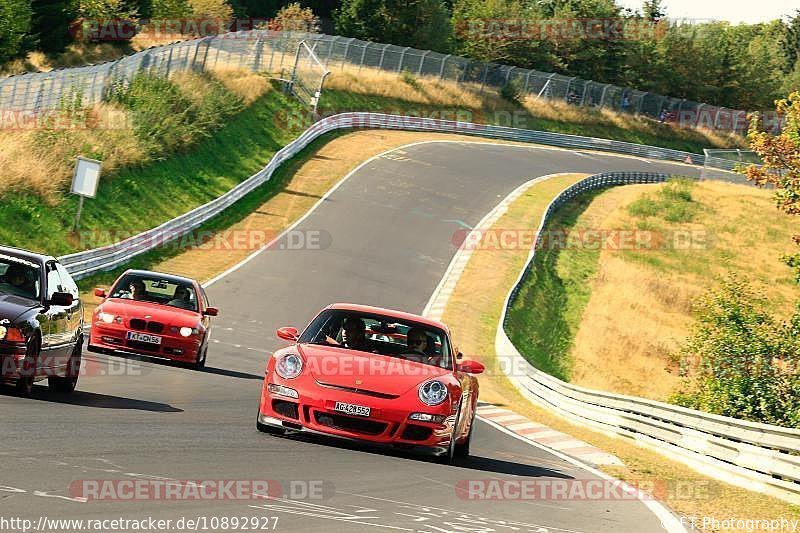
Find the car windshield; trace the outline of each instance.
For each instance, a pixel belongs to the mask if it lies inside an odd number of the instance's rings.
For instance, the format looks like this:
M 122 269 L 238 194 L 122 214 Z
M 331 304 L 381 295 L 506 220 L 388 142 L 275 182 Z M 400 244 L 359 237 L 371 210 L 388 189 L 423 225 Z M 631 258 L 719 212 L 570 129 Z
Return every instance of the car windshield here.
M 326 310 L 316 317 L 299 338 L 299 342 L 345 348 L 405 359 L 443 368 L 451 368 L 451 350 L 446 333 L 441 329 L 424 324 L 388 316 L 344 310 Z
M 38 300 L 40 296 L 40 270 L 39 266 L 32 262 L 26 261 L 23 259 L 10 256 L 0 255 L 0 294 L 12 295 L 34 300 Z
M 129 299 L 138 301 L 142 301 L 179 308 L 194 311 L 198 311 L 197 297 L 194 287 L 190 284 L 172 280 L 164 279 L 156 275 L 138 274 L 129 274 L 120 279 L 112 289 L 110 294 L 111 298 Z

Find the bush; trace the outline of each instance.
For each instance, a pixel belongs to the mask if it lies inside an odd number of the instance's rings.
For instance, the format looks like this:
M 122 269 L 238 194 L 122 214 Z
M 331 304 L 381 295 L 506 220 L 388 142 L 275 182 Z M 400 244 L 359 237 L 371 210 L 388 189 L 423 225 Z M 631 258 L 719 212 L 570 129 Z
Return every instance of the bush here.
M 517 80 L 513 80 L 503 86 L 500 91 L 500 96 L 507 101 L 516 104 L 521 104 L 524 97 L 524 91 Z
M 25 36 L 31 27 L 32 13 L 30 1 L 22 0 L 6 0 L 0 4 L 0 63 L 4 62 L 18 55 L 22 50 L 22 44 Z
M 778 323 L 767 311 L 767 302 L 755 294 L 749 283 L 734 274 L 723 280 L 720 288 L 709 292 L 697 300 L 695 307 L 697 322 L 691 338 L 681 353 L 683 371 L 690 376 L 683 391 L 673 397 L 673 402 L 684 406 L 726 416 L 766 423 L 794 427 L 800 426 L 800 377 L 797 372 L 800 350 L 797 338 L 800 331 L 800 306 L 789 324 Z
M 185 94 L 177 84 L 169 79 L 143 74 L 134 77 L 127 87 L 119 86 L 112 89 L 111 99 L 130 111 L 135 133 L 155 160 L 189 146 L 207 136 L 223 125 L 225 119 L 242 108 L 239 98 L 228 92 L 219 82 L 204 76 L 204 92 L 201 97 L 191 98 Z

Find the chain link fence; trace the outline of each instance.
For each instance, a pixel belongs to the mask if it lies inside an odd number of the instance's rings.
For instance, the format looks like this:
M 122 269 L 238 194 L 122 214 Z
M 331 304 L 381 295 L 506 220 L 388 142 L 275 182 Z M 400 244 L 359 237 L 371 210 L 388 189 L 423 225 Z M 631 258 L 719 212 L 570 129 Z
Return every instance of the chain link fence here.
M 404 72 L 470 86 L 478 91 L 497 90 L 512 83 L 525 94 L 564 102 L 578 106 L 608 109 L 686 126 L 699 126 L 717 130 L 744 133 L 747 128 L 746 112 L 562 75 L 467 59 L 459 56 L 329 35 L 261 30 L 252 30 L 218 35 L 151 48 L 105 64 L 8 77 L 0 81 L 0 109 L 34 111 L 56 108 L 66 93 L 80 91 L 86 104 L 101 102 L 112 84 L 127 83 L 138 71 L 167 76 L 177 72 L 233 68 L 274 73 L 286 80 L 299 62 L 302 71 L 314 72 L 315 77 L 320 70 L 339 71 L 369 68 L 398 73 Z M 308 54 L 297 55 L 301 42 L 305 43 L 320 60 L 316 66 Z M 311 103 L 312 94 L 305 99 Z

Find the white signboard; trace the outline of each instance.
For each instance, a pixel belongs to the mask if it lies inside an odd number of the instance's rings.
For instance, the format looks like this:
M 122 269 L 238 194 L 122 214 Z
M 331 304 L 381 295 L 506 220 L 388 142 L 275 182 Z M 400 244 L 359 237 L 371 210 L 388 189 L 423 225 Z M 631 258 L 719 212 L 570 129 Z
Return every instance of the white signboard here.
M 85 197 L 95 198 L 99 180 L 102 162 L 78 156 L 71 188 L 71 192 Z

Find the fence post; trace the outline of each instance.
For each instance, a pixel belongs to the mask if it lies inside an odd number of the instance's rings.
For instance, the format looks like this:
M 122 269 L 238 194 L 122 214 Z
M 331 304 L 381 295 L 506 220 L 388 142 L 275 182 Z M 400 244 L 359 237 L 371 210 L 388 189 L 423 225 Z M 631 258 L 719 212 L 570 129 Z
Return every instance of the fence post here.
M 528 72 L 526 76 L 526 79 L 523 91 L 526 95 L 529 94 L 529 85 L 530 77 L 533 71 L 532 70 L 528 70 Z
M 211 41 L 215 38 L 212 36 L 208 36 L 203 41 L 205 45 L 202 62 L 201 67 L 201 72 L 206 70 L 207 59 L 209 51 L 211 45 Z
M 646 92 L 641 95 L 639 103 L 636 114 L 638 115 L 641 114 L 643 109 L 645 97 L 650 93 Z
M 400 59 L 398 63 L 397 71 L 395 72 L 399 73 L 401 71 L 404 59 L 406 52 L 411 48 L 409 47 L 405 47 L 401 53 Z
M 170 46 L 169 49 L 169 53 L 167 62 L 166 69 L 165 77 L 169 77 L 172 61 L 174 46 Z
M 451 56 L 451 54 L 448 54 L 442 58 L 441 63 L 440 72 L 439 74 L 440 80 L 444 79 L 444 73 L 446 62 Z
M 605 106 L 605 99 L 608 88 L 611 87 L 611 84 L 606 84 L 606 85 L 603 90 L 601 97 L 600 105 L 599 107 L 601 108 Z
M 383 68 L 383 64 L 385 55 L 385 51 L 387 50 L 389 46 L 392 46 L 390 44 L 386 44 L 383 48 L 381 52 L 380 62 L 378 68 L 382 70 Z
M 580 105 L 582 107 L 586 106 L 585 105 L 587 94 L 589 90 L 590 86 L 593 82 L 589 81 L 587 81 L 584 86 L 584 90 L 582 94 Z
M 347 43 L 345 49 L 341 65 L 341 70 L 345 69 L 344 68 L 345 63 L 347 60 L 348 55 L 350 46 L 354 40 L 357 40 L 355 38 L 351 38 Z M 331 50 L 333 46 L 334 45 L 331 45 Z M 327 63 L 326 66 L 327 68 Z
M 479 94 L 483 94 L 483 92 L 485 84 L 488 74 L 488 68 L 489 64 L 488 63 L 484 63 L 484 69 L 482 77 L 481 87 L 479 93 Z
M 420 59 L 420 63 L 417 72 L 417 76 L 421 75 L 423 68 L 424 62 L 426 57 L 430 52 L 430 50 L 426 50 L 422 55 Z
M 333 36 L 333 38 L 328 42 L 330 43 L 328 53 L 326 57 L 325 62 L 324 64 L 326 68 L 330 60 L 335 43 L 338 37 L 339 36 Z M 349 48 L 349 45 L 353 38 L 351 38 L 347 45 Z
M 263 49 L 264 44 L 260 36 L 256 39 L 255 47 L 255 51 L 254 58 L 252 66 L 252 72 L 258 72 L 262 61 Z
M 565 92 L 565 99 L 568 103 L 569 101 L 570 88 L 572 81 L 576 79 L 577 78 L 573 77 L 569 79 L 567 85 Z
M 714 121 L 714 125 L 713 126 L 715 130 L 718 129 L 718 123 L 720 112 L 721 112 L 723 108 L 718 106 Z
M 517 67 L 511 67 L 507 70 L 505 80 L 505 81 L 506 86 L 509 82 L 510 75 L 512 71 Z
M 359 65 L 359 71 L 360 73 L 362 67 L 363 67 L 366 52 L 369 45 L 369 42 L 362 41 L 363 43 L 363 47 Z

